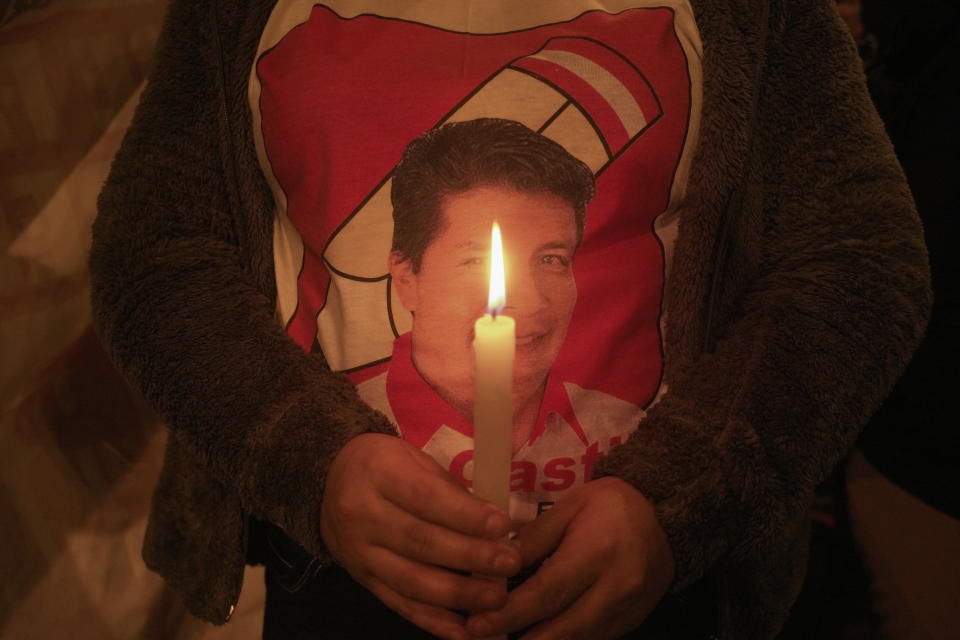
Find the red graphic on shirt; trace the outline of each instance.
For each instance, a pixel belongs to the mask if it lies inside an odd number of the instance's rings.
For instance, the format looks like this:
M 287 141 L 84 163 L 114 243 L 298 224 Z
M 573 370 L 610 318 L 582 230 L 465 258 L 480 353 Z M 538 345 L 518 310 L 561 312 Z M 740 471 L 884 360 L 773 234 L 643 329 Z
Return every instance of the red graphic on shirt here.
M 474 35 L 370 15 L 347 19 L 318 4 L 306 22 L 294 28 L 258 60 L 263 136 L 271 168 L 287 199 L 287 214 L 302 239 L 305 254 L 297 283 L 297 307 L 288 320 L 288 334 L 306 349 L 320 349 L 335 368 L 349 371 L 358 384 L 386 371 L 395 339 L 409 330 L 409 315 L 396 299 L 387 267 L 392 229 L 388 194 L 392 172 L 406 146 L 425 131 L 450 121 L 489 117 L 518 121 L 561 144 L 596 174 L 596 195 L 587 209 L 585 231 L 571 268 L 578 294 L 563 344 L 556 356 L 545 392 L 565 402 L 561 380 L 644 408 L 658 390 L 662 368 L 660 321 L 663 292 L 664 253 L 652 227 L 657 216 L 665 210 L 688 126 L 691 85 L 685 57 L 674 30 L 674 13 L 668 8 L 627 10 L 615 15 L 593 10 L 570 21 L 502 34 Z M 558 483 L 574 470 L 559 458 L 542 471 Z M 577 417 L 563 411 L 575 430 Z

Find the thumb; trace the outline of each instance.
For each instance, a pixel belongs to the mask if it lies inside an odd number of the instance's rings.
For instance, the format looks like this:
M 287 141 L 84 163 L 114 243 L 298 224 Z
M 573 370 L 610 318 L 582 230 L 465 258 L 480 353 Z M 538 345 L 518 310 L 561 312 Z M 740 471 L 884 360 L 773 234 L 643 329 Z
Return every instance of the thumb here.
M 537 519 L 521 527 L 517 535 L 512 541 L 521 553 L 523 567 L 531 566 L 540 562 L 555 551 L 564 537 L 567 527 L 578 511 L 578 507 L 573 504 L 558 502 L 556 506 L 540 515 Z

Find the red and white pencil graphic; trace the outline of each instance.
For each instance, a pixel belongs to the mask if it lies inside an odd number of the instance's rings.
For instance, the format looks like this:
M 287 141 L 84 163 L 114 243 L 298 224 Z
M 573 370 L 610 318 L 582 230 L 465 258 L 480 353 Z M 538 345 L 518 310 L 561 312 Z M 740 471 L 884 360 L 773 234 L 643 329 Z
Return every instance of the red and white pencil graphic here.
M 510 62 L 465 98 L 436 124 L 490 117 L 515 120 L 562 145 L 598 175 L 662 116 L 662 106 L 649 82 L 634 64 L 602 42 L 580 37 L 554 37 L 537 51 Z M 391 246 L 393 226 L 390 194 L 391 178 L 388 174 L 337 230 L 323 252 L 323 259 L 332 274 L 324 305 L 316 317 L 318 343 L 331 367 L 337 370 L 354 370 L 390 357 L 393 339 L 411 328 L 411 318 L 389 286 L 386 266 Z

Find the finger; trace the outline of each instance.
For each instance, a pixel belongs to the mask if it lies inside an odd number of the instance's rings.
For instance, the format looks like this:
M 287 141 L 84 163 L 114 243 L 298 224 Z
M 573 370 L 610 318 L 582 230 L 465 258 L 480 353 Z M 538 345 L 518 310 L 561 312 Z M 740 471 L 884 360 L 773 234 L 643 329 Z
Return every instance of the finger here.
M 491 575 L 508 576 L 515 574 L 521 567 L 520 553 L 513 545 L 503 541 L 485 540 L 470 537 L 413 516 L 388 502 L 385 506 L 383 521 L 392 523 L 389 528 L 383 528 L 373 536 L 374 542 L 409 559 L 457 570 Z
M 639 626 L 653 607 L 639 599 L 619 599 L 616 604 L 611 604 L 610 593 L 616 590 L 616 585 L 611 581 L 600 580 L 590 588 L 572 605 L 554 617 L 539 624 L 522 636 L 522 640 L 575 639 L 604 640 L 618 638 Z
M 398 473 L 388 479 L 381 490 L 383 496 L 401 509 L 421 518 L 466 535 L 495 539 L 505 537 L 510 529 L 510 518 L 500 509 L 475 497 L 440 468 L 440 473 L 411 474 L 407 475 Z
M 453 640 L 470 640 L 470 636 L 465 630 L 463 618 L 449 610 L 420 602 L 404 597 L 376 578 L 369 578 L 363 585 L 369 590 L 388 607 L 415 625 L 436 636 Z
M 578 511 L 575 507 L 558 503 L 555 507 L 545 512 L 535 520 L 521 527 L 517 535 L 512 542 L 521 554 L 523 567 L 533 566 L 554 552 L 561 542 L 570 523 Z
M 376 578 L 404 597 L 426 604 L 453 610 L 486 611 L 503 606 L 507 599 L 505 583 L 483 578 L 461 575 L 445 569 L 410 560 L 383 548 L 374 548 L 369 553 L 370 566 L 376 567 Z
M 468 629 L 473 635 L 484 636 L 510 632 L 524 628 L 534 623 L 554 616 L 577 600 L 596 580 L 599 571 L 595 563 L 578 553 L 574 545 L 565 540 L 554 555 L 547 559 L 536 573 L 510 593 L 505 606 L 501 609 L 473 616 L 468 621 Z

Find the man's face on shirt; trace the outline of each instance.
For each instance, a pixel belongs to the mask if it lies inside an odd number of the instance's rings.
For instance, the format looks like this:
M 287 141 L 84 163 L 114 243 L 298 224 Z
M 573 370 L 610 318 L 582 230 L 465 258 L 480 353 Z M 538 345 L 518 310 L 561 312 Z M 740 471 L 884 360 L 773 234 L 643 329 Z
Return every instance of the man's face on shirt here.
M 404 306 L 414 314 L 412 336 L 414 364 L 427 381 L 449 402 L 462 411 L 472 408 L 474 322 L 487 311 L 491 226 L 495 220 L 501 225 L 506 265 L 507 303 L 503 313 L 516 321 L 515 404 L 525 402 L 540 391 L 563 342 L 578 295 L 571 266 L 578 236 L 573 207 L 553 193 L 519 191 L 497 186 L 481 186 L 447 198 L 442 206 L 440 231 L 424 251 L 419 272 L 414 274 L 408 261 L 391 260 L 391 272 Z

